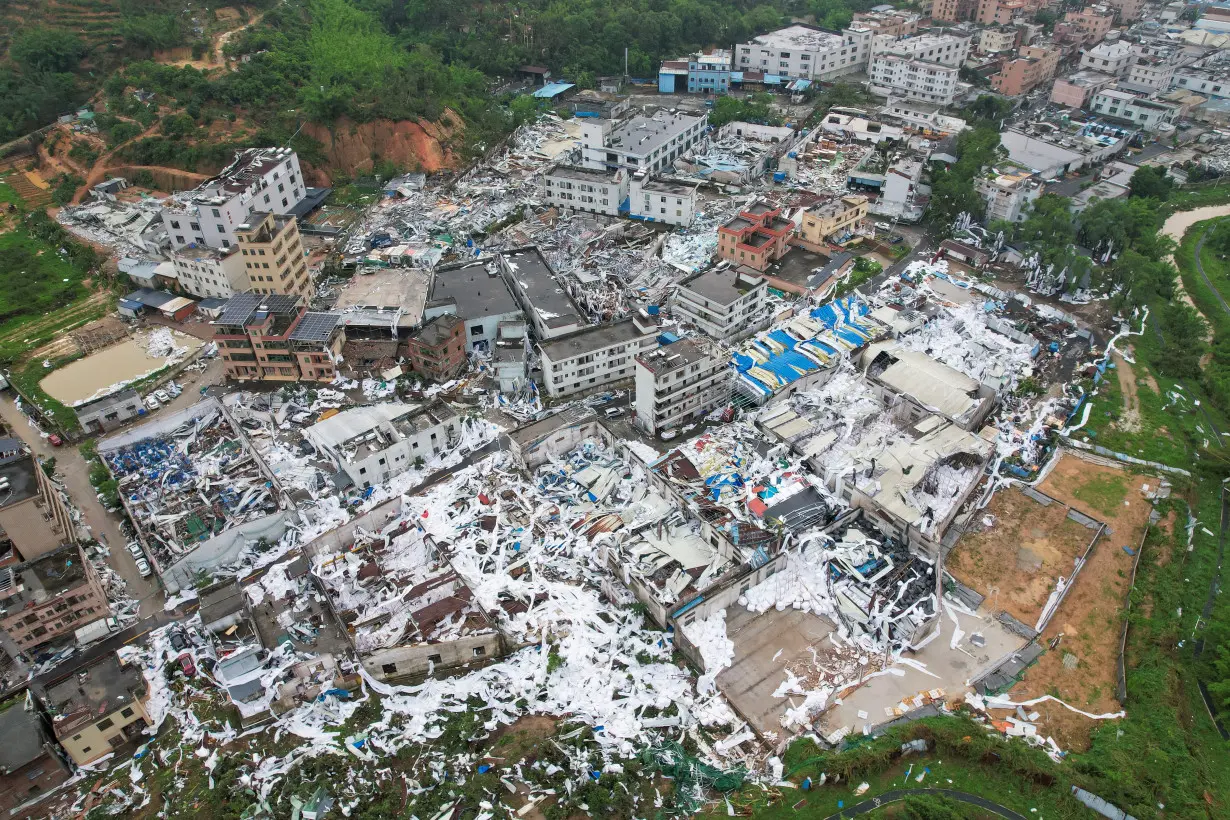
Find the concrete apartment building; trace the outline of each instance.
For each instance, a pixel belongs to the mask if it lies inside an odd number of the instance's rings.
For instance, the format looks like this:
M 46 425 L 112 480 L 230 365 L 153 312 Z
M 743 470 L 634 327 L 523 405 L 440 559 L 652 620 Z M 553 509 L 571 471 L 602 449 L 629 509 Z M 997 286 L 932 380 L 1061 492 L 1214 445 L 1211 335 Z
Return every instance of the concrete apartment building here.
M 148 695 L 141 667 L 134 665 L 123 664 L 116 654 L 110 654 L 66 678 L 46 686 L 43 701 L 52 721 L 52 728 L 58 742 L 77 766 L 84 766 L 128 744 L 142 739 L 149 720 L 144 705 Z
M 1171 88 L 1175 70 L 1175 65 L 1165 58 L 1153 56 L 1137 56 L 1130 65 L 1127 73 L 1119 82 L 1119 87 L 1149 95 L 1163 94 Z
M 708 53 L 698 52 L 681 59 L 663 61 L 659 71 L 659 93 L 666 94 L 684 92 L 695 94 L 725 94 L 730 90 L 733 56 L 732 52 L 722 49 L 716 49 Z
M 249 293 L 235 295 L 226 304 L 220 317 L 212 323 L 227 378 L 242 381 L 331 382 L 337 375 L 336 361 L 346 341 L 340 313 L 312 312 L 301 306 L 298 297 L 289 295 L 262 296 Z
M 1114 25 L 1114 13 L 1104 8 L 1094 7 L 1087 7 L 1079 11 L 1069 11 L 1064 14 L 1063 23 L 1067 29 L 1073 32 L 1074 39 L 1085 44 L 1090 45 L 1101 42 Z
M 1230 74 L 1223 73 L 1203 68 L 1177 68 L 1172 79 L 1175 87 L 1194 92 L 1215 100 L 1230 98 Z
M 306 300 L 315 295 L 314 286 L 308 271 L 302 240 L 294 217 L 254 211 L 246 222 L 236 227 L 235 236 L 241 250 L 252 291 L 259 294 L 288 294 L 300 296 Z
M 459 434 L 461 419 L 457 412 L 444 402 L 434 401 L 424 406 L 392 402 L 348 409 L 304 429 L 304 437 L 358 488 L 366 488 L 383 482 L 437 456 L 453 447 Z
M 422 328 L 407 341 L 407 357 L 413 371 L 438 382 L 448 381 L 464 371 L 467 363 L 466 349 L 465 322 L 454 314 L 443 314 L 427 321 Z
M 441 265 L 432 278 L 423 314 L 424 321 L 446 314 L 456 315 L 465 322 L 466 352 L 494 349 L 499 339 L 500 323 L 525 321 L 525 316 L 502 275 L 499 263 L 492 259 Z
M 1007 25 L 1020 18 L 1030 16 L 1039 4 L 1026 0 L 980 0 L 976 16 L 976 21 L 985 25 Z
M 1111 75 L 1088 70 L 1084 70 L 1068 76 L 1057 78 L 1053 83 L 1050 100 L 1053 103 L 1071 108 L 1086 108 L 1092 101 L 1093 96 L 1099 91 L 1114 84 L 1116 79 Z
M 629 216 L 635 219 L 681 226 L 690 226 L 694 218 L 697 198 L 696 186 L 685 184 L 651 179 L 645 172 L 638 172 L 631 180 L 629 192 Z
M 1121 25 L 1137 21 L 1141 18 L 1144 6 L 1144 0 L 1101 0 L 1102 4 L 1115 10 L 1118 21 Z
M 909 36 L 917 33 L 921 19 L 918 13 L 895 10 L 855 12 L 853 16 L 853 22 L 864 28 L 870 29 L 874 35 Z
M 500 252 L 496 258 L 509 287 L 528 318 L 534 336 L 539 340 L 547 340 L 575 332 L 587 326 L 589 320 L 583 309 L 574 301 L 565 282 L 560 281 L 537 247 L 528 246 Z
M 1000 93 L 1010 96 L 1025 94 L 1054 77 L 1060 54 L 1059 49 L 1033 46 L 1024 46 L 1018 52 L 1018 57 L 1005 63 L 999 72 L 991 78 L 993 88 Z
M 585 119 L 581 125 L 581 145 L 582 167 L 593 170 L 612 170 L 623 169 L 628 172 L 644 170 L 652 174 L 672 168 L 675 160 L 687 152 L 702 139 L 707 124 L 707 115 L 694 116 L 661 110 L 650 116 L 640 115 L 618 122 L 607 119 Z
M 978 51 L 983 54 L 992 54 L 1010 51 L 1016 48 L 1019 35 L 1016 29 L 1001 27 L 993 27 L 982 30 L 979 36 Z
M 1094 95 L 1091 111 L 1110 119 L 1114 119 L 1133 124 L 1147 132 L 1155 132 L 1164 124 L 1171 124 L 1179 118 L 1180 107 L 1176 105 L 1148 99 L 1117 88 L 1107 88 Z
M 695 419 L 701 418 L 730 400 L 730 382 L 732 374 L 729 356 L 709 339 L 695 337 L 677 341 L 636 357 L 635 394 L 636 423 L 651 435 L 679 427 Z
M 753 38 L 750 42 L 738 44 L 735 48 L 735 70 L 743 72 L 760 72 L 794 78 L 829 81 L 844 75 L 866 70 L 874 31 L 856 23 L 839 33 L 804 24 L 796 24 Z
M 635 356 L 657 346 L 657 327 L 648 317 L 638 314 L 632 318 L 609 324 L 595 325 L 562 337 L 540 341 L 538 347 L 541 358 L 543 387 L 548 395 L 554 397 L 573 395 L 600 389 L 613 383 L 633 378 Z
M 933 22 L 961 22 L 973 20 L 978 10 L 978 0 L 932 0 L 930 11 L 930 16 Z
M 879 35 L 873 38 L 871 54 L 872 61 L 878 54 L 891 54 L 946 66 L 959 68 L 966 60 L 969 55 L 972 37 L 947 34 L 924 34 L 910 37 L 895 37 Z
M 1021 171 L 1011 173 L 997 174 L 991 178 L 981 178 L 976 181 L 976 190 L 987 203 L 986 222 L 1001 220 L 1012 222 L 1019 222 L 1025 219 L 1031 205 L 1042 195 L 1042 186 L 1030 172 Z
M 767 305 L 767 284 L 764 278 L 737 268 L 714 268 L 702 272 L 682 281 L 676 289 L 673 306 L 676 317 L 692 324 L 713 338 L 729 342 L 736 341 L 764 327 L 769 319 Z
M 247 291 L 251 286 L 247 261 L 236 246 L 220 249 L 215 249 L 201 246 L 172 253 L 171 260 L 181 290 L 198 297 L 228 298 L 234 294 Z
M 619 216 L 621 205 L 628 196 L 628 173 L 621 169 L 612 174 L 590 169 L 560 165 L 552 168 L 544 176 L 544 201 L 551 206 L 611 216 Z
M 57 549 L 63 544 L 77 542 L 75 527 L 59 494 L 37 461 L 18 439 L 0 439 L 0 566 L 33 560 Z
M 1112 42 L 1103 42 L 1081 51 L 1080 68 L 1118 77 L 1127 73 L 1136 57 L 1130 43 L 1120 40 Z
M 92 566 L 76 544 L 68 544 L 27 562 L 0 568 L 0 627 L 18 649 L 25 652 L 109 615 L 109 604 L 104 590 Z
M 862 195 L 852 194 L 827 201 L 812 207 L 804 213 L 798 231 L 799 236 L 804 240 L 814 245 L 822 245 L 831 237 L 852 233 L 868 213 L 868 198 Z
M 917 196 L 925 164 L 920 158 L 912 156 L 902 156 L 886 169 L 880 197 L 876 201 L 871 209 L 875 214 L 912 222 L 922 218 L 925 208 Z
M 896 97 L 943 105 L 950 105 L 956 97 L 959 87 L 959 68 L 921 61 L 910 57 L 888 52 L 876 55 L 872 60 L 869 74 L 872 91 L 891 98 Z
M 175 195 L 163 209 L 163 219 L 174 250 L 181 250 L 191 245 L 226 248 L 237 244 L 236 230 L 249 221 L 249 215 L 253 210 L 281 215 L 289 214 L 306 195 L 306 187 L 297 154 L 287 148 L 254 148 L 239 152 L 233 162 L 219 174 L 191 191 Z
M 795 228 L 793 221 L 782 217 L 782 208 L 758 202 L 751 205 L 718 229 L 718 256 L 739 265 L 745 265 L 762 272 L 773 262 L 781 258 L 788 249 L 788 241 Z
M 0 704 L 0 737 L 5 738 L 0 748 L 0 814 L 6 817 L 26 818 L 45 815 L 46 809 L 20 812 L 13 812 L 17 807 L 51 792 L 70 778 L 72 773 L 55 749 L 54 741 L 28 690 L 23 690 Z

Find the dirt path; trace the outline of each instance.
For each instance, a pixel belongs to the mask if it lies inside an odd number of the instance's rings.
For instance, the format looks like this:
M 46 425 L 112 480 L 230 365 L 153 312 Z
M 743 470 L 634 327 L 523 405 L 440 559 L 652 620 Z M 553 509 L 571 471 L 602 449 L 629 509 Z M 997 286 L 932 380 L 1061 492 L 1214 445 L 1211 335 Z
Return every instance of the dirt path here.
M 86 183 L 78 189 L 72 200 L 72 204 L 79 204 L 83 198 L 92 187 L 108 179 L 108 172 L 112 165 L 111 161 L 118 151 L 139 140 L 153 135 L 158 129 L 161 122 L 160 118 L 139 134 L 124 142 L 119 144 L 99 157 L 85 175 Z
M 1138 432 L 1141 428 L 1141 417 L 1139 397 L 1135 374 L 1130 364 L 1121 356 L 1119 352 L 1115 350 L 1113 358 L 1120 388 L 1123 394 L 1124 412 L 1117 425 L 1122 431 L 1132 433 Z
M 224 32 L 218 37 L 213 46 L 213 52 L 214 58 L 217 63 L 225 63 L 225 58 L 223 51 L 225 46 L 233 36 L 257 24 L 263 19 L 265 12 L 263 11 L 251 17 L 248 22 L 236 28 Z M 231 67 L 232 71 L 237 70 L 239 64 L 237 63 Z

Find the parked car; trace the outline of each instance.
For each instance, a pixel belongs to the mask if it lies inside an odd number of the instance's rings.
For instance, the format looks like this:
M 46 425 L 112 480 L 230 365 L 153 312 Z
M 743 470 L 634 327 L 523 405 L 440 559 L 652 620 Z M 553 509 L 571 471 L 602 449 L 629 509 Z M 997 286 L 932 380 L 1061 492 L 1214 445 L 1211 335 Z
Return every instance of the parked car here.
M 139 543 L 135 541 L 131 541 L 126 544 L 127 551 L 136 559 L 144 559 L 144 553 Z
M 604 415 L 608 418 L 616 418 L 623 415 L 625 411 L 623 407 L 616 407 L 614 408 L 609 408 L 604 411 Z
M 185 634 L 180 630 L 177 629 L 172 631 L 168 634 L 173 651 L 182 652 L 189 646 L 189 642 Z
M 189 653 L 185 652 L 179 656 L 178 661 L 182 670 L 186 676 L 193 677 L 196 673 L 196 668 L 191 656 Z
M 154 395 L 161 404 L 169 404 L 172 397 L 164 390 L 156 390 Z
M 48 437 L 48 442 L 54 447 L 60 447 L 63 443 L 63 439 L 59 435 L 55 434 L 50 434 Z
M 144 400 L 145 406 L 151 410 L 157 410 L 161 405 L 160 403 L 154 395 L 147 395 Z
M 678 436 L 678 429 L 670 429 L 661 432 L 659 437 L 663 440 L 670 440 Z
M 183 392 L 183 388 L 173 381 L 167 384 L 165 388 L 172 398 L 176 398 Z
M 145 558 L 136 558 L 135 561 L 136 566 L 141 577 L 148 577 L 152 574 L 152 570 L 148 562 Z

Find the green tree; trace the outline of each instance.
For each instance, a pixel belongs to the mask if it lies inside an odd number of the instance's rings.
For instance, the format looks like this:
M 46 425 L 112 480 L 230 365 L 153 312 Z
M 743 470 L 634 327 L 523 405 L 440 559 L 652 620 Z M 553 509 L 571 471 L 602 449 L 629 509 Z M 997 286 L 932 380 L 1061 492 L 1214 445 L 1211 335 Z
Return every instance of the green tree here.
M 1129 196 L 1156 199 L 1162 201 L 1168 200 L 1173 187 L 1173 181 L 1167 176 L 1165 168 L 1153 166 L 1141 166 L 1132 176 L 1129 182 Z
M 1166 355 L 1158 358 L 1157 367 L 1164 375 L 1176 378 L 1195 378 L 1201 375 L 1200 359 L 1206 349 L 1204 320 L 1193 308 L 1182 302 L 1169 302 L 1160 311 L 1159 323 L 1165 340 Z
M 85 53 L 85 47 L 81 41 L 69 32 L 39 27 L 17 32 L 10 46 L 9 53 L 12 59 L 25 69 L 41 72 L 64 73 L 75 69 Z
M 929 222 L 942 230 L 947 230 L 958 215 L 964 212 L 970 213 L 976 218 L 980 218 L 985 210 L 985 202 L 975 188 L 975 179 L 995 160 L 999 144 L 999 134 L 996 128 L 988 126 L 980 126 L 962 132 L 958 138 L 954 154 L 959 158 L 951 167 L 933 172 L 931 198 L 927 213 Z

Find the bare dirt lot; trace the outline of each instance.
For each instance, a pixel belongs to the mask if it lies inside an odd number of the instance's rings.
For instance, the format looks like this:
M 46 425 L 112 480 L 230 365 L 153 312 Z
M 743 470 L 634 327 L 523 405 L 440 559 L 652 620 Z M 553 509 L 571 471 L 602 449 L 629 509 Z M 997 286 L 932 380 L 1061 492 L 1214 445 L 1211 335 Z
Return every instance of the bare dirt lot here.
M 1150 492 L 1156 491 L 1158 479 L 1090 462 L 1066 453 L 1039 488 L 1045 494 L 1103 521 L 1108 528 L 1063 603 L 1039 639 L 1045 647 L 1057 641 L 1056 647 L 1045 652 L 1008 695 L 1017 701 L 1050 694 L 1082 710 L 1097 714 L 1116 712 L 1121 708 L 1116 698 L 1116 668 L 1124 602 L 1134 557 L 1122 548 L 1138 549 L 1153 505 L 1141 488 L 1147 484 Z M 1087 749 L 1094 721 L 1052 704 L 1049 709 L 1040 709 L 1039 731 L 1052 735 L 1063 749 Z
M 995 611 L 1003 610 L 1032 628 L 1037 621 L 1058 578 L 1071 576 L 1076 558 L 1084 553 L 1093 535 L 1092 531 L 1067 517 L 1067 508 L 1059 504 L 1044 506 L 1013 488 L 998 492 L 985 512 L 995 519 L 992 526 L 979 533 L 967 533 L 949 556 L 947 568 L 953 576 L 987 597 L 986 606 Z

